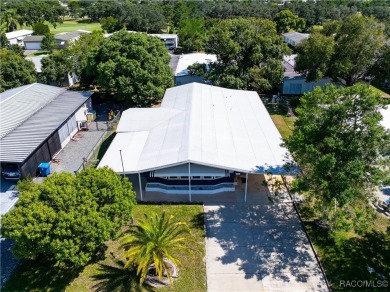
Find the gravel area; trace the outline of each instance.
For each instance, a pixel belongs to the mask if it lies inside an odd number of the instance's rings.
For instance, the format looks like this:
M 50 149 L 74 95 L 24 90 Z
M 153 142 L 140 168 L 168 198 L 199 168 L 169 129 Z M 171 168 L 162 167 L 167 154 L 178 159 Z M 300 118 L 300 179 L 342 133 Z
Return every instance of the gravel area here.
M 83 163 L 83 157 L 87 158 L 97 143 L 102 137 L 106 131 L 80 131 L 74 136 L 75 140 L 71 140 L 58 154 L 55 158 L 58 162 L 51 162 L 51 173 L 58 172 L 56 173 L 67 172 L 72 172 L 79 170 Z

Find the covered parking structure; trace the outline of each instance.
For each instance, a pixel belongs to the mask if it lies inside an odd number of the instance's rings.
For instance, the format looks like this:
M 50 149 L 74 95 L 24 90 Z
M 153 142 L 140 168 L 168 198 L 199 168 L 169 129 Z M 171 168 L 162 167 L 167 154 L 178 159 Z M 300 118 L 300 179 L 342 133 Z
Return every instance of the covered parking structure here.
M 144 192 L 157 192 L 165 194 L 167 200 L 175 195 L 186 194 L 191 202 L 193 194 L 209 195 L 235 191 L 238 179 L 245 184 L 244 201 L 246 201 L 249 175 L 264 174 L 270 171 L 276 174 L 285 172 L 284 160 L 287 150 L 281 146 L 282 139 L 257 93 L 252 91 L 235 90 L 197 83 L 192 83 L 167 89 L 160 108 L 135 108 L 124 111 L 118 126 L 116 136 L 105 154 L 98 167 L 107 166 L 124 175 L 137 175 L 140 199 L 144 198 Z
M 38 165 L 42 162 L 47 162 L 51 160 L 55 154 L 63 148 L 78 131 L 81 123 L 86 121 L 86 115 L 88 110 L 91 106 L 90 97 L 91 93 L 87 92 L 83 92 L 69 91 L 63 88 L 36 83 L 27 85 L 4 91 L 0 96 L 0 161 L 2 166 L 9 164 L 16 164 L 20 170 L 21 177 L 35 177 Z

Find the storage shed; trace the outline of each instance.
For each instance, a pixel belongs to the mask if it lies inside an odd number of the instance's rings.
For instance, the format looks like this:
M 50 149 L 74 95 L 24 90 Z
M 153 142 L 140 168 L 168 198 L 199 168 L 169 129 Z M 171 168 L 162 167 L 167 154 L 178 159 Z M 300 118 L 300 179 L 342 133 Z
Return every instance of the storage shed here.
M 78 131 L 80 123 L 86 121 L 86 115 L 91 106 L 90 98 L 91 92 L 83 92 L 69 91 L 63 88 L 35 83 L 34 84 L 26 85 L 5 91 L 0 96 L 0 161 L 2 165 L 9 164 L 17 164 L 22 177 L 35 177 L 39 163 L 50 161 L 56 153 L 62 149 Z

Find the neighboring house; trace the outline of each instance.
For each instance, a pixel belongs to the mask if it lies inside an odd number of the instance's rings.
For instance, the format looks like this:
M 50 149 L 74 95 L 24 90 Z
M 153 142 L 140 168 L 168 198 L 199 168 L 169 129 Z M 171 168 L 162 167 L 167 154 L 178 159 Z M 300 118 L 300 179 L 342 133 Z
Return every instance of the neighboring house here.
M 166 46 L 169 50 L 173 50 L 177 48 L 179 44 L 178 34 L 149 34 L 148 35 L 157 37 L 161 40 L 165 42 Z M 109 37 L 114 34 L 112 33 L 108 33 L 110 34 L 104 34 L 105 39 L 106 38 Z M 129 33 L 142 33 L 144 32 L 130 31 L 126 31 Z
M 81 35 L 86 34 L 90 34 L 90 32 L 88 31 L 82 30 L 78 30 L 76 31 L 59 33 L 59 34 L 54 35 L 54 38 L 57 44 L 56 50 L 57 49 L 64 49 L 70 44 L 74 42 L 78 39 L 79 39 Z M 26 37 L 23 41 L 24 43 L 24 48 L 27 50 L 41 50 L 41 44 L 44 37 L 45 36 L 39 35 L 32 36 L 34 35 Z
M 33 35 L 25 37 L 23 41 L 25 50 L 41 50 L 41 44 L 44 37 L 43 35 Z
M 310 34 L 305 33 L 293 32 L 283 33 L 283 41 L 294 47 L 298 45 L 301 41 L 309 38 Z
M 31 61 L 34 63 L 36 72 L 39 73 L 41 73 L 42 71 L 42 67 L 41 60 L 49 55 L 38 55 L 40 56 L 26 57 L 26 59 Z M 65 81 L 63 84 L 64 87 L 71 87 L 76 83 L 80 80 L 79 79 L 75 72 L 71 72 L 67 74 Z M 52 85 L 56 86 L 57 84 L 53 82 L 53 83 L 49 84 Z M 38 82 L 39 80 L 39 74 L 38 75 Z
M 63 88 L 36 83 L 27 85 L 4 91 L 0 96 L 0 162 L 2 166 L 6 164 L 16 164 L 20 172 L 22 177 L 35 177 L 38 165 L 42 162 L 49 162 L 57 152 L 61 150 L 79 130 L 80 124 L 87 120 L 86 116 L 87 112 L 91 107 L 91 103 L 90 99 L 91 93 L 87 92 L 83 92 L 69 91 Z
M 270 170 L 274 173 L 286 173 L 284 167 L 284 159 L 287 149 L 281 146 L 282 138 L 256 91 L 233 90 L 199 83 L 192 83 L 167 89 L 160 108 L 132 108 L 123 112 L 117 128 L 115 137 L 101 161 L 98 167 L 108 166 L 118 173 L 128 174 L 131 179 L 137 178 L 141 182 L 139 192 L 142 201 L 144 191 L 160 192 L 168 195 L 181 194 L 188 194 L 191 202 L 191 194 L 213 194 L 223 192 L 235 192 L 235 175 L 244 175 L 244 181 L 248 182 L 248 174 L 263 174 Z M 246 199 L 246 186 L 241 196 Z
M 54 38 L 57 43 L 58 44 L 57 49 L 63 49 L 67 47 L 68 45 L 69 44 L 74 42 L 79 39 L 81 35 L 88 34 L 92 33 L 90 31 L 82 30 L 75 30 L 77 31 L 59 33 L 55 35 L 54 34 Z
M 198 82 L 200 83 L 204 82 L 204 77 L 196 75 L 190 75 L 188 67 L 195 64 L 206 64 L 206 68 L 208 71 L 209 64 L 217 61 L 217 56 L 213 54 L 197 53 L 192 53 L 190 54 L 184 54 L 180 55 L 177 61 L 177 65 L 174 72 L 175 85 L 181 85 L 194 82 Z
M 295 62 L 296 55 L 291 55 L 289 56 L 284 56 L 284 63 L 283 61 L 284 69 L 284 75 L 282 87 L 281 92 L 285 95 L 300 95 L 306 93 L 304 92 L 309 92 L 313 91 L 314 87 L 322 87 L 328 84 L 334 84 L 330 78 L 324 78 L 314 82 L 306 82 L 306 75 L 299 73 L 294 70 Z
M 21 29 L 23 30 L 19 30 L 7 33 L 5 35 L 11 45 L 17 44 L 23 46 L 23 41 L 25 37 L 30 36 L 32 35 L 33 31 L 31 30 Z
M 150 36 L 154 36 L 165 42 L 166 46 L 169 50 L 173 50 L 177 48 L 179 44 L 178 34 L 149 34 Z

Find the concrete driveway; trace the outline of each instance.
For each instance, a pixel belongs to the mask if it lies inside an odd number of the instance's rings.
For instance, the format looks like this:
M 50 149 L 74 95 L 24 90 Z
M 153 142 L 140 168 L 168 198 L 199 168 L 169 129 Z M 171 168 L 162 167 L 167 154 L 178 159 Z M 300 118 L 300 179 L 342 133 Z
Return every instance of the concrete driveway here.
M 208 291 L 328 291 L 322 274 L 313 252 L 296 213 L 290 203 L 281 203 L 272 205 L 230 204 L 217 205 L 209 204 L 204 206 L 206 229 L 206 262 Z

